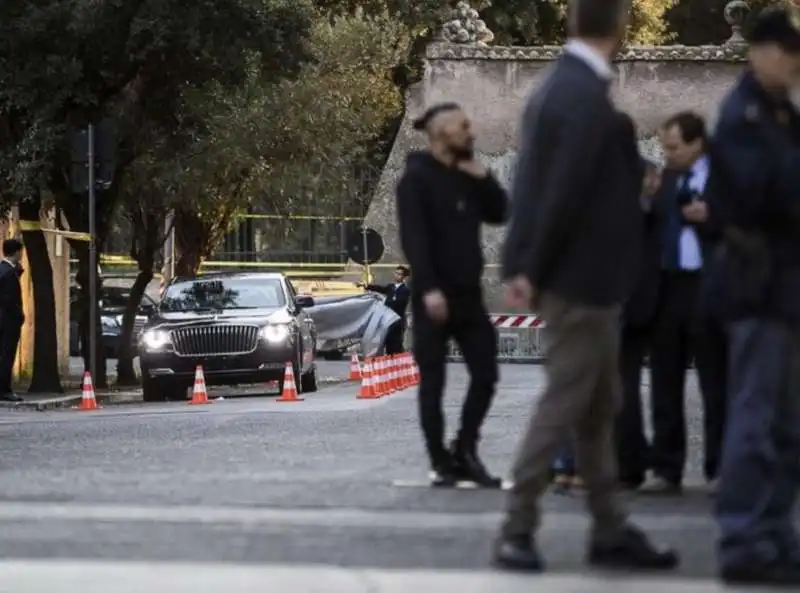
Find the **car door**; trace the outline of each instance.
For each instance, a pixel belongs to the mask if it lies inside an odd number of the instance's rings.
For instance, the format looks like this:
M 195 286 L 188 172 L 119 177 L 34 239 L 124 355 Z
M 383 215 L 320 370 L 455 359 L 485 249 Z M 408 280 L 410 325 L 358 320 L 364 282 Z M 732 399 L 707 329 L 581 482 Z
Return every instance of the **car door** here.
M 300 331 L 302 348 L 301 361 L 302 370 L 306 370 L 314 360 L 315 338 L 313 328 L 313 321 L 310 315 L 302 308 L 295 308 L 295 313 Z M 290 280 L 286 279 L 285 284 L 290 303 L 294 304 L 296 301 L 297 294 Z

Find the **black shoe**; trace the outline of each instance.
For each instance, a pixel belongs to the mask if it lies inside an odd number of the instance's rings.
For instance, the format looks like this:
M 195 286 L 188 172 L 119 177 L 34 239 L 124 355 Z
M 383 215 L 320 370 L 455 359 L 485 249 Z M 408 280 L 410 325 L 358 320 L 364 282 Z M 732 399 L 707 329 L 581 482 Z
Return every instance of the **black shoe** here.
M 451 461 L 447 460 L 448 461 L 442 461 L 434 464 L 430 475 L 431 479 L 431 486 L 443 488 L 452 487 L 456 486 L 459 478 L 456 469 Z
M 679 558 L 677 552 L 669 548 L 661 549 L 654 546 L 644 533 L 634 526 L 626 525 L 619 532 L 617 536 L 607 541 L 594 541 L 590 544 L 588 554 L 588 561 L 591 565 L 604 568 L 618 569 L 673 570 L 679 565 Z
M 20 402 L 24 401 L 24 398 L 12 392 L 10 392 L 0 395 L 0 400 L 10 402 Z
M 658 475 L 650 476 L 640 487 L 638 492 L 645 494 L 665 496 L 678 495 L 682 494 L 682 484 L 678 481 L 673 481 Z
M 530 536 L 525 535 L 510 537 L 502 536 L 495 543 L 493 564 L 500 568 L 511 570 L 535 572 L 540 572 L 544 570 L 544 564 Z
M 738 566 L 724 567 L 720 572 L 720 578 L 724 583 L 732 585 L 765 585 L 800 586 L 800 563 L 793 563 L 777 561 L 773 563 L 755 563 Z
M 456 472 L 459 481 L 465 481 L 472 482 L 481 487 L 498 489 L 502 487 L 502 480 L 490 474 L 478 456 L 474 446 L 469 446 L 463 445 L 455 440 L 451 445 L 451 454 Z

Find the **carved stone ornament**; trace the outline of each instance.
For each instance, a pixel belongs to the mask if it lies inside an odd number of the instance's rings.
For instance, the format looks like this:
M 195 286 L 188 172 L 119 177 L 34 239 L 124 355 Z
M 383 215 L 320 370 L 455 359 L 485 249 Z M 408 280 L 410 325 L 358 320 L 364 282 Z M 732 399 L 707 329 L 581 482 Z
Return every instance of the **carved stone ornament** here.
M 468 3 L 462 1 L 457 4 L 436 43 L 429 44 L 426 53 L 427 60 L 497 60 L 520 61 L 552 61 L 563 52 L 562 46 L 542 46 L 520 47 L 487 45 L 493 36 Z M 742 26 L 750 11 L 749 5 L 743 0 L 732 0 L 725 6 L 724 17 L 732 29 L 732 37 L 723 45 L 692 46 L 676 45 L 628 47 L 621 50 L 614 61 L 620 62 L 742 62 L 746 60 L 746 44 L 741 32 Z
M 742 34 L 742 27 L 750 12 L 751 8 L 745 0 L 732 0 L 726 4 L 724 11 L 724 18 L 732 30 L 732 36 L 726 41 L 726 45 L 744 45 L 746 42 Z
M 484 21 L 480 19 L 478 11 L 474 9 L 465 1 L 459 1 L 450 13 L 449 18 L 443 25 L 441 31 L 441 37 L 444 42 L 451 44 L 482 47 L 487 47 L 494 37 L 493 33 L 489 30 Z

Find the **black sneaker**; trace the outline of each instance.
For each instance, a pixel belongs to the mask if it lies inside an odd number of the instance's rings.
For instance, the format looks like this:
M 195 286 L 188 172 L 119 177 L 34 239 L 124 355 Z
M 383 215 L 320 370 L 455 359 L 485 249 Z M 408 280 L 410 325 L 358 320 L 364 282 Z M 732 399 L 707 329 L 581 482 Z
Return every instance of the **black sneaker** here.
M 745 565 L 723 567 L 720 573 L 720 578 L 724 583 L 732 585 L 748 585 L 785 586 L 800 587 L 800 564 L 777 560 L 772 563 L 752 563 Z
M 448 461 L 444 461 L 439 463 L 434 463 L 430 474 L 431 486 L 440 488 L 455 487 L 459 479 L 458 473 L 452 462 Z
M 591 541 L 588 552 L 588 561 L 591 565 L 607 569 L 671 570 L 676 568 L 679 564 L 679 557 L 676 551 L 669 548 L 657 548 L 642 531 L 631 525 L 626 525 L 620 529 L 616 536 L 610 540 L 602 541 Z
M 508 570 L 536 572 L 544 571 L 544 563 L 531 537 L 527 536 L 502 536 L 495 542 L 493 563 L 496 567 Z
M 502 480 L 490 474 L 478 456 L 474 446 L 470 447 L 462 446 L 458 441 L 454 441 L 451 445 L 451 453 L 457 477 L 459 481 L 471 482 L 480 487 L 487 488 L 498 489 L 502 488 Z

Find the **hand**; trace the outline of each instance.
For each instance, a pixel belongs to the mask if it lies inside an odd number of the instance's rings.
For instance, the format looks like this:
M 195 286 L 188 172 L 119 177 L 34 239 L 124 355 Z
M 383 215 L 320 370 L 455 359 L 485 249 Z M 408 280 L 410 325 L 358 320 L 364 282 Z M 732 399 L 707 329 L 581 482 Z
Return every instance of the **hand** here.
M 688 221 L 694 223 L 702 223 L 708 221 L 708 207 L 705 202 L 698 200 L 694 200 L 681 208 L 681 211 L 684 218 Z
M 423 296 L 423 302 L 427 314 L 433 321 L 441 323 L 446 322 L 448 315 L 448 307 L 446 299 L 443 293 L 439 290 L 431 290 Z
M 536 298 L 536 290 L 527 278 L 523 275 L 519 275 L 510 281 L 506 287 L 505 296 L 505 301 L 508 306 L 519 309 L 531 309 L 534 307 Z
M 476 178 L 485 178 L 488 174 L 488 169 L 481 163 L 474 159 L 466 161 L 458 161 L 457 168 L 466 173 Z

